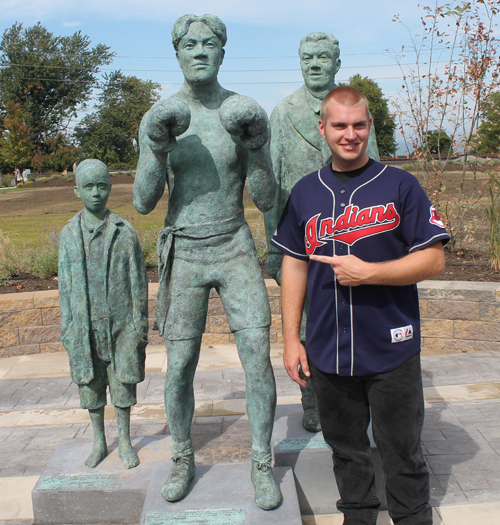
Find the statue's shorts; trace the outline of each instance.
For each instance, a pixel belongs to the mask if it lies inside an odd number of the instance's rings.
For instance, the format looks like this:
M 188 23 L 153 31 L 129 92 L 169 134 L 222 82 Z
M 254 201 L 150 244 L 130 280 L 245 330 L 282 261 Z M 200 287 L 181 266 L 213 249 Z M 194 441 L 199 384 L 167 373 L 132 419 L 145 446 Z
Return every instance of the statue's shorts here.
M 268 298 L 252 235 L 249 226 L 245 223 L 232 232 L 203 239 L 176 237 L 174 247 L 174 257 L 170 280 L 170 303 L 165 328 L 165 338 L 171 340 L 193 339 L 201 336 L 205 330 L 209 296 L 212 287 L 218 292 L 223 304 L 231 331 L 235 332 L 244 329 L 266 327 L 270 326 L 271 318 Z
M 116 407 L 125 408 L 135 405 L 137 401 L 136 398 L 137 384 L 126 384 L 119 381 L 116 376 L 110 364 L 103 361 L 94 355 L 93 359 L 94 377 L 89 384 L 78 385 L 80 400 L 80 405 L 82 409 L 93 410 L 100 408 L 106 405 L 106 391 L 108 384 L 110 394 L 111 404 Z

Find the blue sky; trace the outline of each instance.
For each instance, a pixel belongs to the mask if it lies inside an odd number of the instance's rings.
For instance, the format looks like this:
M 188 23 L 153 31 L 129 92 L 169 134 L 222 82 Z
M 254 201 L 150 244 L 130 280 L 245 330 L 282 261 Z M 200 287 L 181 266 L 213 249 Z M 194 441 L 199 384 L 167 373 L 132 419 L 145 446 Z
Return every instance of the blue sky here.
M 218 15 L 226 24 L 228 32 L 225 60 L 221 68 L 219 80 L 225 87 L 256 99 L 270 113 L 278 102 L 299 87 L 302 82 L 297 52 L 300 39 L 311 31 L 323 31 L 333 33 L 340 42 L 342 66 L 337 76 L 337 81 L 347 81 L 350 76 L 357 73 L 377 80 L 387 98 L 395 97 L 401 84 L 400 73 L 386 49 L 400 50 L 402 46 L 409 44 L 408 32 L 402 25 L 392 21 L 394 15 L 398 13 L 413 32 L 420 32 L 420 18 L 423 12 L 415 0 L 398 0 L 345 2 L 317 0 L 303 2 L 279 0 L 231 0 L 173 2 L 166 0 L 0 0 L 0 27 L 2 32 L 17 21 L 29 27 L 39 21 L 56 35 L 71 35 L 77 30 L 89 36 L 93 44 L 105 43 L 118 55 L 107 69 L 120 69 L 126 74 L 162 83 L 163 96 L 168 96 L 178 91 L 182 79 L 171 44 L 170 35 L 174 20 L 185 13 L 203 14 L 208 12 Z

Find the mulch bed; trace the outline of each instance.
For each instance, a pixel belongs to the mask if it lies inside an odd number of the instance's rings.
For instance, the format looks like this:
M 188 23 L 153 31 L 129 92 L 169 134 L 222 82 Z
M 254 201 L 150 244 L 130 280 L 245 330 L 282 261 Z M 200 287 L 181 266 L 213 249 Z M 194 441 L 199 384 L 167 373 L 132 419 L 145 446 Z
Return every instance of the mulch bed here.
M 467 250 L 456 252 L 445 250 L 446 260 L 446 266 L 443 274 L 434 280 L 461 281 L 500 282 L 500 272 L 492 269 L 488 264 L 488 256 L 482 252 Z M 27 275 L 21 275 L 7 282 L 0 284 L 0 294 L 49 290 L 55 290 L 58 286 L 57 278 L 40 279 Z M 148 271 L 148 278 L 149 282 L 158 282 L 158 273 L 157 268 L 150 268 Z M 265 278 L 269 277 L 263 268 L 263 274 Z

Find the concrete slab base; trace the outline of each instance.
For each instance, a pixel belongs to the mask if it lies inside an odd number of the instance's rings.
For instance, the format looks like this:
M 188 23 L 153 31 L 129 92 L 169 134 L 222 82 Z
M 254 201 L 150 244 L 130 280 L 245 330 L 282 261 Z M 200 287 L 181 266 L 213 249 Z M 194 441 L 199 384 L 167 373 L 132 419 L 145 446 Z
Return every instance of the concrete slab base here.
M 88 439 L 71 439 L 63 440 L 52 457 L 32 492 L 32 497 L 34 521 L 36 525 L 81 524 L 137 524 L 144 504 L 153 468 L 170 461 L 171 453 L 171 436 L 133 437 L 132 444 L 141 462 L 137 468 L 126 470 L 118 456 L 117 441 L 108 445 L 109 455 L 94 469 L 86 467 L 84 463 L 92 449 L 93 441 Z
M 212 466 L 197 466 L 196 473 L 187 496 L 182 500 L 174 503 L 166 502 L 161 495 L 161 490 L 170 471 L 170 466 L 154 468 L 140 523 L 142 525 L 176 525 L 180 523 L 184 525 L 210 524 L 217 525 L 283 525 L 301 525 L 301 517 L 297 498 L 292 469 L 288 468 L 274 468 L 273 473 L 283 495 L 283 501 L 279 507 L 270 511 L 264 511 L 255 504 L 253 487 L 250 477 L 251 464 L 247 463 L 219 464 Z
M 333 514 L 339 512 L 336 507 L 336 502 L 340 498 L 333 472 L 332 452 L 329 446 L 325 442 L 321 433 L 310 433 L 302 428 L 302 417 L 303 411 L 301 405 L 282 405 L 277 408 L 272 440 L 276 467 L 288 466 L 292 467 L 294 472 L 300 509 L 303 515 Z M 369 433 L 372 456 L 375 470 L 377 495 L 381 502 L 381 509 L 387 509 L 385 490 L 385 484 L 379 452 L 374 445 L 370 426 Z

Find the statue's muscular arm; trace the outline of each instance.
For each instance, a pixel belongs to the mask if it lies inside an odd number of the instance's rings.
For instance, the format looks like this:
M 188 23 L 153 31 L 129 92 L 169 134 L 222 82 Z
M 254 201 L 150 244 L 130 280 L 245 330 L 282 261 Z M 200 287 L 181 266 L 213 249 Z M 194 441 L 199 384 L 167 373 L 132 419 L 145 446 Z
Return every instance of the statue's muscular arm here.
M 247 188 L 251 197 L 258 209 L 262 212 L 268 211 L 273 207 L 274 203 L 276 188 L 276 183 L 272 167 L 268 143 L 260 148 L 252 150 L 248 150 Z
M 139 213 L 146 214 L 152 211 L 164 193 L 165 187 L 168 153 L 176 147 L 177 142 L 175 137 L 183 133 L 189 127 L 190 119 L 190 111 L 186 104 L 177 98 L 159 100 L 145 115 L 142 120 L 139 132 L 140 155 L 133 190 L 133 203 Z
M 268 144 L 269 138 L 269 130 L 267 118 L 264 110 L 252 99 L 238 95 L 232 95 L 222 104 L 219 113 L 221 123 L 229 134 L 239 137 L 241 145 L 247 150 L 247 167 L 246 174 L 248 191 L 252 199 L 260 211 L 265 212 L 271 209 L 274 203 L 276 187 Z
M 137 211 L 142 214 L 148 214 L 153 210 L 165 191 L 166 171 L 168 153 L 155 152 L 151 146 L 149 137 L 145 134 L 142 124 L 139 135 L 140 155 L 137 167 L 133 190 L 133 202 Z

